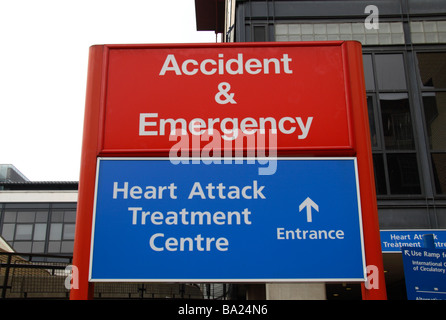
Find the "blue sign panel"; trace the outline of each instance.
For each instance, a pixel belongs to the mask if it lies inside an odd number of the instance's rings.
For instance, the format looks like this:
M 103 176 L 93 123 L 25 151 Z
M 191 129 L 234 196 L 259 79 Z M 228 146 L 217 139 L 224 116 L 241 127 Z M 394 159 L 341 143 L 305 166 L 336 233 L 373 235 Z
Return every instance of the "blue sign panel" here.
M 382 252 L 401 252 L 402 247 L 416 248 L 420 248 L 424 247 L 423 240 L 423 235 L 428 234 L 432 234 L 434 238 L 434 242 L 437 249 L 446 249 L 446 230 L 434 229 L 427 229 L 423 230 L 380 230 Z
M 355 158 L 277 159 L 277 169 L 271 175 L 259 175 L 260 164 L 250 162 L 172 163 L 168 159 L 140 158 L 134 159 L 99 159 L 91 254 L 90 281 L 225 281 L 229 282 L 258 281 L 364 281 L 365 273 L 360 206 Z
M 407 296 L 408 300 L 446 300 L 446 250 L 421 248 L 417 248 L 403 247 L 402 251 L 404 270 L 405 275 Z

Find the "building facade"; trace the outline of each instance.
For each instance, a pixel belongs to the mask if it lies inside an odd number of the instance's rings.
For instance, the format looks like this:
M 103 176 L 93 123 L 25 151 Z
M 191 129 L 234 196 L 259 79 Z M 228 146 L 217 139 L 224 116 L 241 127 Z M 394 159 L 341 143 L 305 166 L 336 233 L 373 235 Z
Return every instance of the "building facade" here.
M 11 168 L 16 174 L 10 173 L 9 176 L 17 178 L 0 180 L 0 235 L 16 252 L 38 254 L 65 255 L 72 255 L 73 250 L 76 215 L 78 182 L 31 182 L 15 168 Z
M 446 0 L 377 0 L 373 1 L 351 0 L 328 1 L 324 0 L 305 1 L 245 0 L 208 1 L 196 0 L 197 30 L 211 30 L 222 34 L 221 39 L 226 42 L 249 42 L 354 40 L 362 43 L 364 71 L 374 167 L 380 230 L 421 230 L 425 232 L 446 229 Z M 384 254 L 383 258 L 388 279 L 388 292 L 390 297 L 404 298 L 404 278 L 402 274 L 401 254 Z
M 262 41 L 312 41 L 353 40 L 360 41 L 363 46 L 363 59 L 374 163 L 380 222 L 381 228 L 439 229 L 446 228 L 446 59 L 446 4 L 444 0 L 425 1 L 421 0 L 345 1 L 227 1 L 227 5 L 233 8 L 219 19 L 230 21 L 223 31 L 223 40 L 239 42 Z M 201 12 L 197 9 L 197 21 Z

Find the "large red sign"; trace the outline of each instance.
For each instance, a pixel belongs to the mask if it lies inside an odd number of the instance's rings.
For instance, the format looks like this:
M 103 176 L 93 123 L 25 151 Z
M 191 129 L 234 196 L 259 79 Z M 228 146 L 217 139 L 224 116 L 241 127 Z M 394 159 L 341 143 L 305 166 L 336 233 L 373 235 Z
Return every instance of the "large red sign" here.
M 187 145 L 192 149 L 228 149 L 259 150 L 263 148 L 275 148 L 280 153 L 291 153 L 354 154 L 351 115 L 352 104 L 348 90 L 346 54 L 348 49 L 343 42 L 329 42 L 321 44 L 253 44 L 170 46 L 155 45 L 145 46 L 107 46 L 105 52 L 103 119 L 101 155 L 126 153 L 140 155 L 158 153 L 167 153 L 176 146 L 180 149 Z
M 290 154 L 327 156 L 356 156 L 357 164 L 367 270 L 375 270 L 362 287 L 363 299 L 386 299 L 373 168 L 360 42 L 335 42 L 198 44 L 188 45 L 112 45 L 94 46 L 90 48 L 84 127 L 73 261 L 78 270 L 79 288 L 71 288 L 70 299 L 91 299 L 94 293 L 93 286 L 87 279 L 90 263 L 91 235 L 95 198 L 98 157 L 163 156 L 189 155 L 190 150 L 200 152 L 200 156 L 215 155 L 215 151 L 224 151 L 224 157 L 236 150 L 247 151 L 247 155 L 262 156 L 262 151 L 274 151 L 272 156 Z

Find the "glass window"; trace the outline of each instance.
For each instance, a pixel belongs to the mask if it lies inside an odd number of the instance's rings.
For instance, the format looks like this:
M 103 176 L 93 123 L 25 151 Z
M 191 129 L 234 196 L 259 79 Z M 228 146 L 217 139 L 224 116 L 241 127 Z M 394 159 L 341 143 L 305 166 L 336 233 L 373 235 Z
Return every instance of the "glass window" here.
M 35 224 L 35 228 L 34 233 L 33 240 L 37 241 L 41 240 L 45 240 L 46 238 L 46 230 L 47 224 Z
M 13 247 L 15 250 L 16 251 L 20 253 L 27 253 L 31 252 L 32 242 L 30 241 L 17 241 L 13 243 Z
M 47 222 L 48 218 L 48 212 L 44 211 L 45 212 L 41 211 L 43 212 L 37 212 L 36 215 L 36 222 Z
M 327 40 L 355 40 L 360 42 L 364 45 L 376 45 L 405 44 L 403 22 L 380 22 L 379 30 L 373 29 L 368 30 L 364 27 L 364 23 L 358 22 L 326 23 L 310 23 L 293 23 L 289 24 L 283 23 L 275 23 L 275 41 L 311 41 L 318 40 L 322 41 Z
M 16 222 L 16 220 L 17 212 L 13 211 L 6 211 L 5 214 L 4 219 L 4 223 L 12 222 Z
M 446 153 L 432 153 L 432 163 L 435 182 L 436 193 L 439 194 L 446 194 Z
M 387 164 L 389 173 L 389 177 L 390 187 L 391 194 L 421 194 L 421 189 L 418 172 L 418 168 L 416 156 L 415 154 L 387 154 Z
M 430 53 L 417 53 L 418 62 L 421 84 L 426 88 L 446 88 L 446 52 L 432 52 Z
M 423 100 L 426 126 L 428 133 L 430 148 L 433 150 L 439 150 L 446 151 L 446 92 L 424 92 L 423 95 Z
M 365 80 L 366 90 L 373 90 L 375 89 L 374 80 L 374 76 L 372 63 L 372 59 L 370 54 L 366 54 L 364 55 L 363 56 L 363 60 L 364 74 Z
M 403 58 L 403 54 L 375 54 L 376 68 L 376 73 L 378 84 L 380 90 L 406 90 L 406 85 L 405 70 Z
M 25 212 L 18 212 L 17 215 L 17 222 L 22 223 L 22 222 L 29 223 L 33 223 L 35 219 L 35 212 L 27 211 L 23 211 Z
M 374 154 L 373 157 L 374 170 L 375 178 L 375 183 L 376 191 L 377 195 L 386 195 L 387 193 L 387 186 L 385 175 L 385 169 L 383 160 L 383 156 L 380 154 Z
M 52 240 L 60 240 L 62 235 L 62 223 L 52 223 L 51 226 L 50 230 L 50 234 L 49 239 Z
M 44 253 L 45 246 L 45 242 L 43 241 L 34 241 L 32 245 L 32 253 Z
M 64 212 L 62 211 L 53 211 L 51 215 L 51 221 L 54 222 L 63 222 L 63 218 Z
M 376 191 L 377 195 L 421 194 L 421 188 L 411 108 L 409 97 L 407 90 L 404 57 L 403 53 L 365 53 L 364 58 L 364 68 L 365 74 L 370 74 L 367 81 L 367 101 L 374 170 Z
M 427 133 L 431 157 L 431 163 L 434 180 L 434 185 L 436 194 L 446 194 L 446 174 L 445 170 L 446 150 L 446 52 L 419 52 L 417 55 L 419 71 L 419 77 L 421 82 L 422 96 L 423 101 L 425 126 Z
M 2 236 L 6 241 L 10 241 L 14 240 L 15 230 L 15 224 L 4 224 L 2 230 Z
M 64 225 L 63 234 L 63 239 L 66 240 L 74 240 L 75 225 L 73 224 L 66 224 Z
M 60 248 L 61 242 L 59 241 L 50 241 L 48 245 L 48 252 L 51 253 L 60 253 Z
M 16 240 L 31 240 L 32 238 L 33 225 L 31 224 L 17 224 L 16 229 L 15 241 Z
M 4 206 L 2 219 L 0 226 L 0 235 L 17 251 L 24 253 L 58 253 L 62 252 L 67 253 L 72 253 L 76 215 L 76 204 L 55 203 L 50 205 L 46 203 L 24 203 L 16 204 L 14 203 Z M 0 209 L 3 207 L 0 203 Z
M 367 103 L 368 111 L 369 125 L 371 138 L 371 142 L 372 148 L 378 146 L 378 140 L 376 124 L 375 113 L 374 105 L 372 96 L 367 96 Z
M 266 41 L 266 27 L 264 26 L 254 26 L 253 29 L 254 42 L 262 42 Z
M 65 223 L 69 222 L 73 222 L 73 224 L 76 220 L 76 211 L 65 211 L 64 216 L 64 221 Z
M 61 245 L 61 252 L 64 253 L 71 253 L 73 252 L 74 242 L 75 241 L 63 241 Z
M 415 146 L 413 132 L 409 102 L 407 94 L 404 93 L 400 94 L 379 94 L 381 107 L 383 131 L 385 146 L 387 150 L 414 150 Z

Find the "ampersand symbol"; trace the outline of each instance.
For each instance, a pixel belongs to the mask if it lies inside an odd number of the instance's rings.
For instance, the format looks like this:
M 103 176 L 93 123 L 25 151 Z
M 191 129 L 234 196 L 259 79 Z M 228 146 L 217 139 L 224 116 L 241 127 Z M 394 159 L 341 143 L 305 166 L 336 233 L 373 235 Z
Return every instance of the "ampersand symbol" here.
M 229 83 L 225 82 L 223 82 L 219 84 L 218 87 L 219 92 L 215 95 L 215 101 L 220 104 L 228 104 L 226 103 L 236 104 L 236 102 L 233 98 L 235 94 L 233 93 L 228 93 L 231 87 Z M 223 96 L 225 99 L 220 98 Z

